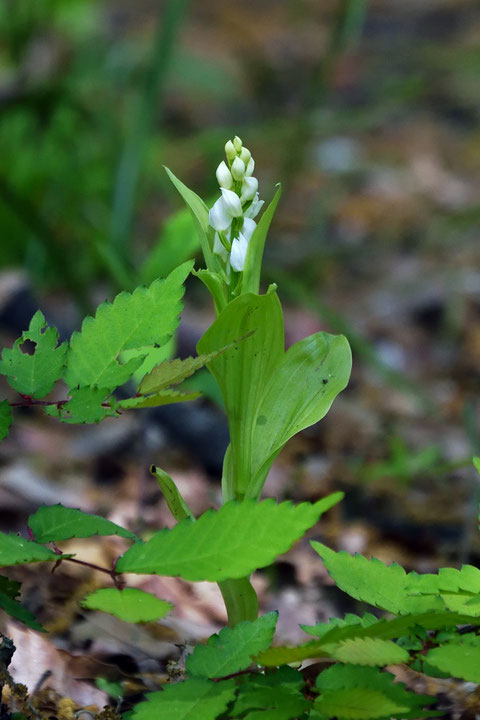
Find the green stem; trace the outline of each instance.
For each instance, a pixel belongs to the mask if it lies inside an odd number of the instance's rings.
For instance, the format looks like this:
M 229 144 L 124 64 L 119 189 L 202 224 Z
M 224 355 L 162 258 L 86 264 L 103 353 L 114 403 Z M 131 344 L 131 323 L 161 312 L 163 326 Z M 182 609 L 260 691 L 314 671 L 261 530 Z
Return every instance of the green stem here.
M 225 603 L 228 617 L 228 626 L 233 627 L 243 621 L 254 621 L 258 616 L 258 599 L 255 591 L 248 577 L 238 579 L 230 579 L 218 583 L 221 592 Z

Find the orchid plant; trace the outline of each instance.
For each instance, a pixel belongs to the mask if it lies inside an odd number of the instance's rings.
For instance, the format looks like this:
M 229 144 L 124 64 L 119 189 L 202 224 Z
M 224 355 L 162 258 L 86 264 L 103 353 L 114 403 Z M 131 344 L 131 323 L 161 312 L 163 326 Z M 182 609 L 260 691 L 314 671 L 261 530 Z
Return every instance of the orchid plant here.
M 258 600 L 249 576 L 291 548 L 342 496 L 342 492 L 299 505 L 262 498 L 264 484 L 275 459 L 292 436 L 322 419 L 350 379 L 351 355 L 347 339 L 320 331 L 284 350 L 283 313 L 274 284 L 260 294 L 261 265 L 265 240 L 281 192 L 279 187 L 267 208 L 259 197 L 253 157 L 237 136 L 225 145 L 226 160 L 221 161 L 216 172 L 221 194 L 211 209 L 167 169 L 169 176 L 193 216 L 206 267 L 195 271 L 191 261 L 182 264 L 166 277 L 102 305 L 67 342 L 58 345 L 58 334 L 38 311 L 21 337 L 1 354 L 0 369 L 13 393 L 0 403 L 0 441 L 8 435 L 16 406 L 35 407 L 65 423 L 95 423 L 124 411 L 192 400 L 199 396 L 181 383 L 205 364 L 220 385 L 231 435 L 222 468 L 222 506 L 195 517 L 170 476 L 159 467 L 151 468 L 177 525 L 158 530 L 145 541 L 133 532 L 102 517 L 59 505 L 41 507 L 28 519 L 28 538 L 0 532 L 0 567 L 29 563 L 87 563 L 60 546 L 69 539 L 118 534 L 128 546 L 109 569 L 90 565 L 109 577 L 111 586 L 94 590 L 81 601 L 84 609 L 106 611 L 130 623 L 160 620 L 173 608 L 170 603 L 125 582 L 123 573 L 177 576 L 189 581 L 218 582 L 226 607 L 229 626 L 193 650 L 186 660 L 183 682 L 172 682 L 133 708 L 133 720 L 234 720 L 295 720 L 421 718 L 442 714 L 435 710 L 423 710 L 436 699 L 410 692 L 384 667 L 401 664 L 429 675 L 448 673 L 479 684 L 480 569 L 469 566 L 432 575 L 407 574 L 400 566 L 335 552 L 319 542 L 311 542 L 337 586 L 356 599 L 391 614 L 384 619 L 368 612 L 301 628 L 314 638 L 296 647 L 276 647 L 272 644 L 278 613 L 258 614 Z M 216 318 L 198 343 L 196 358 L 165 360 L 167 344 L 178 326 L 185 280 L 192 271 L 211 292 Z M 38 632 L 44 629 L 19 601 L 20 584 L 0 574 L 0 608 Z M 303 660 L 320 657 L 326 660 L 313 686 L 296 668 Z M 5 639 L 0 647 L 0 691 L 4 683 L 16 688 L 7 668 L 12 648 Z M 68 389 L 64 400 L 46 399 L 60 379 Z M 117 388 L 136 386 L 130 397 L 116 397 Z M 23 352 L 26 339 L 34 344 L 33 355 Z

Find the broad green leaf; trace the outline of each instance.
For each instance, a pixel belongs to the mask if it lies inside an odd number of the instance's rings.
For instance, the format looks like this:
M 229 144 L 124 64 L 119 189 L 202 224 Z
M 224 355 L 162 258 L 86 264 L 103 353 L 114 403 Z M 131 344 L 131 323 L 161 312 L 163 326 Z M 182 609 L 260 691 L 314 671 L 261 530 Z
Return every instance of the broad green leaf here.
M 279 184 L 272 200 L 262 215 L 253 234 L 248 247 L 242 279 L 242 293 L 254 293 L 258 294 L 260 285 L 260 278 L 263 254 L 266 237 L 281 194 L 281 187 Z
M 327 717 L 349 720 L 367 720 L 375 718 L 405 717 L 405 713 L 411 710 L 409 706 L 390 698 L 380 691 L 364 687 L 366 688 L 353 688 L 338 690 L 330 690 L 323 692 L 313 705 L 316 710 Z
M 251 334 L 242 341 L 211 362 L 208 367 L 218 381 L 224 400 L 228 418 L 231 443 L 229 457 L 234 477 L 235 492 L 239 495 L 244 495 L 252 476 L 251 463 L 252 445 L 251 428 L 255 426 L 259 405 L 268 384 L 282 358 L 284 350 L 284 336 L 282 311 L 276 292 L 271 292 L 261 296 L 250 294 L 242 295 L 228 305 L 198 343 L 197 348 L 198 353 L 210 353 L 221 347 L 229 346 L 239 338 Z M 232 487 L 231 497 L 236 496 Z
M 0 442 L 8 436 L 9 430 L 13 420 L 12 415 L 10 404 L 7 400 L 0 401 Z
M 122 590 L 115 588 L 97 589 L 88 595 L 81 601 L 81 605 L 87 609 L 107 612 L 127 622 L 136 623 L 151 622 L 165 617 L 173 608 L 172 604 L 140 589 L 134 588 L 126 588 Z
M 300 625 L 303 631 L 309 634 L 322 639 L 325 635 L 329 635 L 336 631 L 342 630 L 348 633 L 346 637 L 356 636 L 356 634 L 359 630 L 373 625 L 377 625 L 379 621 L 375 616 L 370 613 L 366 613 L 361 617 L 351 613 L 347 613 L 344 618 L 330 618 L 328 623 L 318 623 L 314 626 Z
M 271 290 L 265 295 L 244 294 L 228 305 L 198 343 L 198 352 L 207 353 L 229 344 L 250 331 L 254 333 L 241 344 L 208 364 L 221 389 L 228 417 L 231 443 L 224 467 L 224 483 L 229 483 L 230 495 L 258 498 L 273 461 L 290 437 L 319 420 L 326 414 L 336 396 L 347 384 L 351 367 L 351 352 L 345 337 L 319 333 L 296 344 L 285 353 L 282 311 L 276 293 Z
M 194 221 L 200 242 L 202 250 L 208 269 L 214 269 L 213 255 L 212 253 L 214 232 L 213 228 L 209 225 L 209 211 L 206 205 L 201 198 L 176 177 L 167 167 L 164 167 L 169 178 L 181 196 L 189 209 Z
M 276 671 L 272 671 L 267 674 L 252 674 L 246 677 L 239 688 L 238 696 L 233 707 L 230 711 L 230 718 L 236 718 L 240 716 L 246 720 L 292 720 L 301 716 L 309 708 L 310 704 L 305 698 L 301 690 L 304 682 L 301 674 L 290 667 L 283 667 Z
M 235 681 L 231 679 L 217 683 L 201 678 L 192 678 L 182 682 L 166 685 L 162 691 L 147 694 L 147 700 L 136 705 L 132 714 L 132 720 L 215 720 L 225 712 L 229 704 L 234 699 L 236 688 Z
M 184 208 L 174 214 L 166 220 L 157 243 L 146 259 L 140 271 L 141 283 L 149 284 L 158 277 L 164 277 L 181 263 L 191 258 L 198 252 L 200 245 L 194 222 L 188 209 Z
M 0 567 L 5 567 L 20 564 L 33 562 L 56 561 L 64 557 L 70 557 L 70 555 L 59 555 L 51 550 L 36 542 L 30 541 L 20 536 L 12 534 L 5 534 L 0 531 Z
M 68 508 L 59 504 L 52 506 L 41 506 L 34 514 L 29 517 L 28 525 L 38 543 L 43 543 L 63 541 L 74 537 L 79 538 L 84 538 L 96 535 L 117 535 L 129 539 L 138 540 L 135 534 L 100 516 L 86 513 L 79 509 Z
M 192 401 L 201 396 L 201 392 L 185 392 L 172 389 L 167 389 L 155 394 L 124 399 L 116 402 L 115 408 L 128 409 L 138 409 L 152 407 L 157 407 L 169 404 L 173 404 L 183 402 Z
M 315 541 L 311 541 L 312 546 L 322 559 L 328 572 L 339 588 L 354 598 L 391 612 L 398 614 L 405 610 L 405 588 L 407 581 L 407 576 L 404 569 L 396 564 L 387 566 L 376 558 L 369 560 L 360 555 L 352 556 L 345 552 L 336 552 Z
M 225 347 L 210 353 L 184 359 L 177 358 L 170 361 L 165 361 L 161 364 L 153 369 L 142 381 L 139 387 L 138 392 L 143 395 L 159 392 L 182 382 L 193 374 L 199 369 L 226 351 L 229 347 Z M 237 338 L 239 342 L 244 338 Z
M 233 628 L 223 628 L 218 635 L 211 636 L 206 645 L 197 645 L 191 655 L 187 657 L 186 668 L 188 675 L 209 678 L 220 678 L 245 669 L 251 664 L 252 658 L 271 644 L 279 613 L 271 612 L 252 622 L 245 621 L 238 624 Z
M 440 647 L 435 648 L 429 651 L 426 656 L 426 661 L 443 672 L 447 673 L 453 677 L 461 678 L 469 682 L 480 683 L 480 639 L 477 639 L 477 643 L 473 644 L 465 642 L 448 643 Z
M 409 661 L 409 654 L 406 650 L 389 640 L 365 637 L 366 638 L 354 638 L 342 641 L 334 646 L 331 651 L 331 656 L 342 662 L 361 665 L 382 666 L 390 664 L 396 664 Z
M 112 390 L 126 382 L 142 362 L 142 357 L 133 358 L 124 364 L 120 364 L 119 357 L 124 350 L 149 346 L 160 346 L 166 343 L 177 327 L 184 290 L 183 284 L 193 264 L 189 261 L 176 269 L 164 280 L 156 280 L 148 288 L 138 287 L 133 293 L 121 292 L 112 303 L 104 303 L 98 308 L 95 317 L 87 317 L 82 324 L 81 331 L 73 334 L 70 342 L 65 379 L 70 387 L 96 386 Z
M 24 332 L 20 338 L 16 340 L 12 348 L 5 348 L 2 353 L 0 363 L 0 373 L 6 375 L 9 384 L 19 393 L 38 399 L 45 397 L 52 389 L 56 381 L 62 376 L 67 350 L 67 342 L 57 347 L 58 333 L 55 327 L 49 328 L 42 313 L 38 310 L 31 320 L 28 331 Z M 27 339 L 35 344 L 34 353 L 30 355 L 22 351 L 21 346 Z
M 29 611 L 19 602 L 13 597 L 5 593 L 0 591 L 0 609 L 4 611 L 12 617 L 20 621 L 30 628 L 41 632 L 45 632 L 45 629 L 36 620 L 32 613 Z
M 104 419 L 105 417 L 115 415 L 116 411 L 114 402 L 112 407 L 107 400 L 111 394 L 111 390 L 95 387 L 84 387 L 76 389 L 69 390 L 70 400 L 59 406 L 50 406 L 45 408 L 46 414 L 56 417 L 60 421 L 68 423 L 97 423 Z
M 200 516 L 197 521 L 183 520 L 172 529 L 165 529 L 158 532 L 147 543 L 134 545 L 117 561 L 116 568 L 118 572 L 180 576 L 186 580 L 218 582 L 227 579 L 242 578 L 254 570 L 271 564 L 277 556 L 285 552 L 311 527 L 316 523 L 320 515 L 341 499 L 342 493 L 335 493 L 313 504 L 305 503 L 294 506 L 288 501 L 277 505 L 271 498 L 258 503 L 251 501 L 229 502 L 216 511 L 212 509 Z
M 322 419 L 330 408 L 335 398 L 347 385 L 350 375 L 352 361 L 350 347 L 345 337 L 319 332 L 296 343 L 286 352 L 271 378 L 259 407 L 253 440 L 252 461 L 252 480 L 249 489 L 249 496 L 257 497 L 261 491 L 264 481 L 273 461 L 288 440 L 303 429 L 312 425 Z

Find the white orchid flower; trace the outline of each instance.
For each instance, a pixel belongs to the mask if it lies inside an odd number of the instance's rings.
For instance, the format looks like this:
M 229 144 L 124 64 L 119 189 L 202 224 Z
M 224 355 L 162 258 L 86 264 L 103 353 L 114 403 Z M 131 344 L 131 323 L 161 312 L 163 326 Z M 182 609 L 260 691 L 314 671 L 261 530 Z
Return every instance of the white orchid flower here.
M 242 203 L 248 202 L 254 198 L 258 189 L 258 180 L 253 177 L 245 177 L 242 184 L 242 190 L 241 194 L 240 199 Z
M 248 243 L 249 242 L 257 226 L 256 222 L 252 219 L 244 217 L 244 219 L 241 231 Z
M 244 162 L 237 156 L 232 163 L 231 168 L 231 174 L 234 180 L 238 181 L 242 181 L 245 175 L 246 168 Z
M 221 188 L 222 196 L 221 201 L 222 199 L 226 212 L 232 217 L 242 217 L 243 213 L 241 198 L 239 198 L 237 194 L 231 190 L 223 188 Z
M 230 258 L 230 262 L 232 269 L 238 272 L 243 271 L 245 263 L 246 255 L 248 247 L 248 242 L 243 233 L 240 233 L 238 237 L 233 240 L 231 249 Z
M 216 232 L 214 238 L 213 252 L 221 257 L 224 262 L 226 262 L 228 255 L 227 250 L 221 241 L 218 232 Z

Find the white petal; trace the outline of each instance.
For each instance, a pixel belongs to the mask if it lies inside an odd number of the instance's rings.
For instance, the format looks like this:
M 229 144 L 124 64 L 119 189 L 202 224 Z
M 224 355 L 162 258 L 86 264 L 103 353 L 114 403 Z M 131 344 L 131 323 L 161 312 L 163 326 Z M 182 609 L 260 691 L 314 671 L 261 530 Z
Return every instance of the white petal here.
M 225 247 L 221 241 L 217 232 L 216 232 L 214 236 L 213 252 L 220 256 L 224 261 L 226 260 L 228 255 L 227 251 Z
M 253 201 L 249 207 L 244 213 L 244 217 L 254 219 L 257 215 L 264 203 L 264 201 L 258 199 L 259 196 L 257 191 L 253 200 Z
M 232 161 L 236 156 L 236 151 L 233 143 L 230 139 L 226 144 L 225 147 L 225 153 L 229 161 Z
M 216 176 L 220 187 L 228 189 L 232 188 L 233 184 L 233 179 L 230 171 L 228 167 L 223 160 L 219 165 L 216 171 Z
M 236 193 L 231 190 L 222 188 L 221 190 L 222 194 L 222 199 L 227 213 L 232 217 L 242 217 L 242 205 L 240 199 Z
M 248 242 L 241 232 L 238 238 L 235 238 L 232 243 L 230 258 L 230 262 L 232 267 L 235 271 L 239 272 L 243 271 L 245 263 L 246 255 L 248 247 Z
M 247 166 L 251 158 L 251 153 L 247 148 L 243 147 L 240 154 L 240 158 L 244 163 Z
M 239 152 L 240 154 L 243 144 L 241 138 L 237 136 L 235 136 L 233 140 L 233 144 L 238 154 Z
M 231 168 L 231 173 L 235 181 L 239 181 L 243 180 L 245 173 L 245 165 L 243 161 L 238 157 L 236 157 L 233 162 Z
M 246 202 L 253 199 L 258 189 L 258 180 L 253 177 L 245 177 L 245 178 L 242 184 L 242 188 L 241 199 L 242 203 Z
M 224 202 L 223 197 L 220 197 L 209 211 L 209 223 L 216 231 L 223 231 L 227 230 L 231 222 L 231 216 L 228 212 Z
M 248 243 L 249 242 L 256 228 L 256 224 L 254 220 L 249 218 L 245 217 L 243 223 L 241 231 Z
M 255 163 L 252 157 L 250 157 L 249 161 L 248 161 L 245 174 L 247 175 L 245 176 L 251 176 L 253 173 L 255 165 Z

